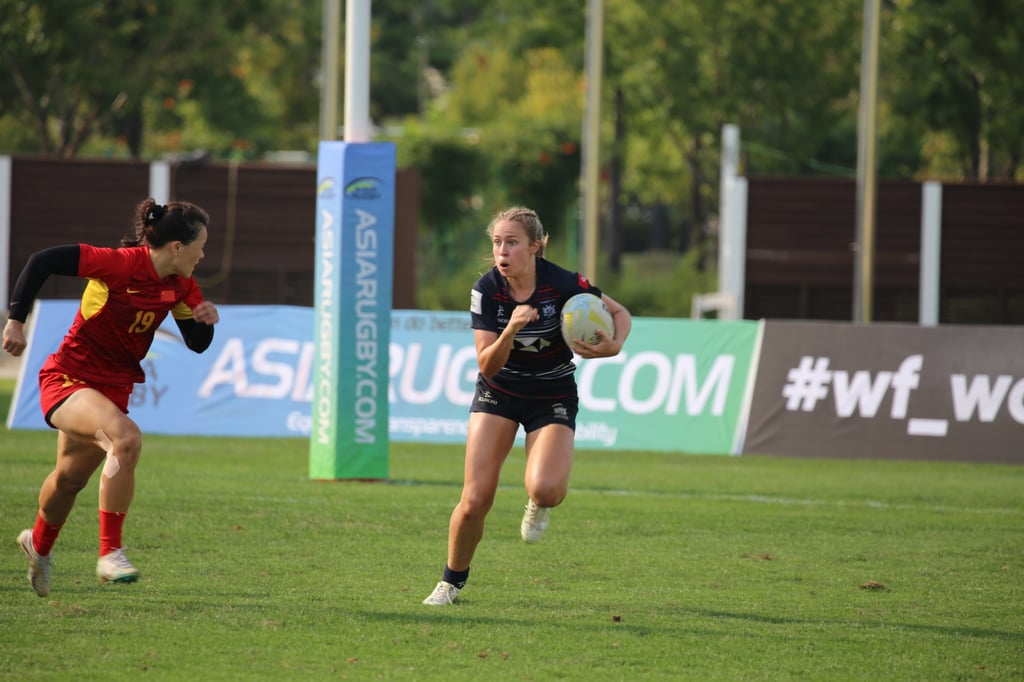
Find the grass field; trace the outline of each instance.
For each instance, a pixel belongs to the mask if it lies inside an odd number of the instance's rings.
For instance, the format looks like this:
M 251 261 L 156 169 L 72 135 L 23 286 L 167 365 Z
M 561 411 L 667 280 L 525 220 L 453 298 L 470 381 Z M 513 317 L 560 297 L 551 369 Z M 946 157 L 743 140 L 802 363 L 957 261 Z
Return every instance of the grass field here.
M 38 487 L 53 463 L 54 434 L 4 430 L 0 445 L 0 599 L 0 679 L 151 680 L 313 679 L 448 680 L 1024 680 L 1024 468 L 999 465 L 710 457 L 623 452 L 578 452 L 571 491 L 542 542 L 528 547 L 517 538 L 523 493 L 521 451 L 511 456 L 461 603 L 444 609 L 422 606 L 444 567 L 447 519 L 461 489 L 462 448 L 394 444 L 389 483 L 309 482 L 308 445 L 300 440 L 147 437 L 139 470 L 137 497 L 125 529 L 129 555 L 144 575 L 134 586 L 100 585 L 96 580 L 96 480 L 83 492 L 55 550 L 53 592 L 41 600 L 26 583 L 24 559 L 12 540 L 33 521 Z M 0 414 L 5 415 L 12 382 L 0 382 Z

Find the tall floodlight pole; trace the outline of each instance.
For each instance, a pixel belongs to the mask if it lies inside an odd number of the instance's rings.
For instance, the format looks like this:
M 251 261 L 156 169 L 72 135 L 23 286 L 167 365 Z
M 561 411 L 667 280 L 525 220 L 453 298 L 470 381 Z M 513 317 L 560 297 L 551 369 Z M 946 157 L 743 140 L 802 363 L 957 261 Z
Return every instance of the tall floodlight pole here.
M 338 106 L 338 89 L 339 67 L 338 63 L 340 18 L 340 0 L 323 0 L 322 52 L 322 67 L 320 129 L 319 134 L 321 140 L 337 140 Z
M 580 251 L 580 271 L 585 277 L 597 278 L 597 252 L 599 213 L 598 207 L 599 191 L 600 108 L 601 102 L 603 35 L 603 0 L 588 0 L 587 7 L 585 72 L 586 93 L 581 158 L 582 171 L 581 192 L 582 225 Z
M 344 107 L 344 141 L 349 142 L 369 142 L 372 136 L 369 113 L 370 67 L 371 0 L 349 0 L 346 4 L 346 69 Z
M 876 131 L 878 62 L 878 47 L 880 27 L 880 0 L 864 0 L 863 34 L 858 131 L 858 141 L 855 286 L 853 318 L 854 322 L 869 323 L 872 319 L 873 302 L 877 191 Z

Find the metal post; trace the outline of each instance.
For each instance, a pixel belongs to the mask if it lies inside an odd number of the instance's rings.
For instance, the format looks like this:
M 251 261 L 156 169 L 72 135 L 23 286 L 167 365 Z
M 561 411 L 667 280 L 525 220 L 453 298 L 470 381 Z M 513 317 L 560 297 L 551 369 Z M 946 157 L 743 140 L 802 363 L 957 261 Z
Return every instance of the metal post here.
M 172 200 L 172 173 L 170 161 L 151 161 L 149 171 L 149 196 L 153 198 L 159 204 L 165 204 Z
M 734 124 L 725 124 L 722 129 L 720 166 L 719 218 L 718 269 L 718 291 L 725 295 L 738 297 L 739 292 L 736 290 L 738 270 L 743 268 L 746 254 L 740 250 L 735 229 L 739 224 L 737 220 L 737 177 L 740 139 L 739 128 Z M 720 314 L 718 319 L 735 319 L 735 311 L 732 317 Z M 741 273 L 738 278 L 742 280 Z M 733 305 L 732 310 L 737 310 Z
M 941 183 L 932 181 L 922 184 L 922 206 L 920 262 L 919 307 L 919 324 L 926 326 L 936 326 L 939 321 L 940 293 L 941 239 L 942 187 Z
M 367 142 L 371 140 L 372 134 L 369 113 L 371 0 L 349 0 L 346 4 L 346 65 L 344 119 L 344 141 L 349 142 Z
M 854 304 L 853 318 L 855 322 L 869 323 L 872 319 L 873 309 L 874 267 L 877 193 L 876 134 L 878 59 L 878 46 L 880 27 L 880 0 L 864 0 L 863 34 L 858 131 L 857 199 L 856 232 L 856 254 Z
M 599 192 L 600 109 L 601 103 L 603 32 L 603 0 L 588 0 L 587 7 L 585 72 L 586 93 L 582 144 L 581 149 L 582 180 L 581 185 L 582 228 L 580 235 L 580 271 L 585 277 L 597 278 L 597 254 L 599 211 Z
M 323 0 L 321 102 L 320 123 L 320 140 L 337 140 L 338 114 L 338 88 L 339 66 L 338 62 L 340 21 L 340 0 Z

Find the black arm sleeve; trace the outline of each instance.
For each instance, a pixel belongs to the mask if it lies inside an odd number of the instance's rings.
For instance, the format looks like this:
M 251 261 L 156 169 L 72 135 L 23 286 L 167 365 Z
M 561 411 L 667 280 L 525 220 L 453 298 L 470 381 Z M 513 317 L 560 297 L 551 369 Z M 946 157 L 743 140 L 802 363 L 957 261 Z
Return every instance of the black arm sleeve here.
M 78 276 L 80 253 L 78 244 L 51 247 L 35 253 L 29 259 L 15 284 L 9 308 L 9 318 L 23 323 L 31 310 L 37 296 L 44 283 L 50 275 Z
M 196 320 L 190 318 L 188 319 L 175 319 L 186 345 L 189 349 L 197 353 L 202 353 L 208 348 L 212 341 L 214 336 L 214 326 L 197 322 Z

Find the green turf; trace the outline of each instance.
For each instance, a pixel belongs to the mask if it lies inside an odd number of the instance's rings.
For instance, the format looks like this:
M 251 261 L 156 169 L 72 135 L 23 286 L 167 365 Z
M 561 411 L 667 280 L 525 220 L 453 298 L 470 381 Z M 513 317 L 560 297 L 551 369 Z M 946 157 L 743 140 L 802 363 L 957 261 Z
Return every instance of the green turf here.
M 393 444 L 389 483 L 311 483 L 307 478 L 308 444 L 301 440 L 146 437 L 136 499 L 125 529 L 129 555 L 144 574 L 136 585 L 100 585 L 96 580 L 96 480 L 84 491 L 58 543 L 52 593 L 42 600 L 31 591 L 14 537 L 33 522 L 37 489 L 53 463 L 53 433 L 4 431 L 0 440 L 0 591 L 0 678 L 100 680 L 363 679 L 398 680 L 1006 680 L 1024 677 L 1024 468 L 1001 465 L 682 456 L 665 454 L 578 452 L 571 491 L 541 543 L 527 547 L 517 537 L 523 501 L 521 451 L 511 456 L 461 603 L 445 609 L 422 606 L 443 568 L 448 516 L 461 490 L 462 448 Z M 5 414 L 11 382 L 0 383 L 0 414 Z

